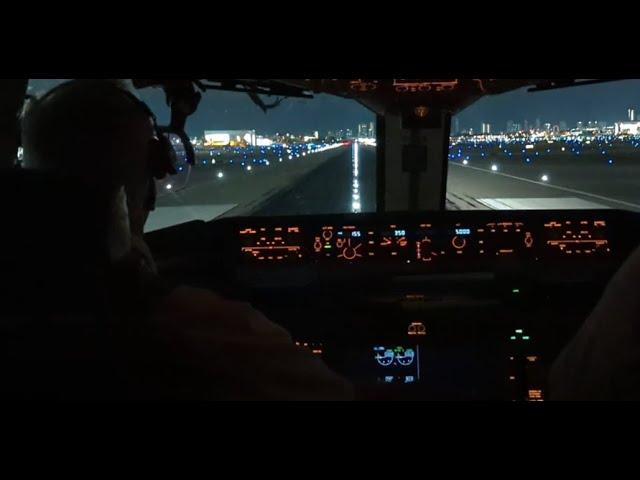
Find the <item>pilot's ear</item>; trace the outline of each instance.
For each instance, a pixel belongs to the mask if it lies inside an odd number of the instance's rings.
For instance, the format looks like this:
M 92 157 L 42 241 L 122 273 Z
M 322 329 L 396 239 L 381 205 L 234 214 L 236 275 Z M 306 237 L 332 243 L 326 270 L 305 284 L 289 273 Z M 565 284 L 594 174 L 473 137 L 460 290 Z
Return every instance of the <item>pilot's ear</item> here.
M 129 254 L 131 247 L 131 231 L 128 207 L 126 192 L 124 187 L 121 187 L 114 197 L 110 207 L 109 217 L 108 240 L 109 255 L 112 261 L 116 261 Z
M 25 99 L 18 119 L 22 128 L 24 129 L 24 125 L 30 114 L 36 110 L 40 103 L 40 98 L 44 95 L 41 93 L 39 94 L 32 94 L 28 95 Z

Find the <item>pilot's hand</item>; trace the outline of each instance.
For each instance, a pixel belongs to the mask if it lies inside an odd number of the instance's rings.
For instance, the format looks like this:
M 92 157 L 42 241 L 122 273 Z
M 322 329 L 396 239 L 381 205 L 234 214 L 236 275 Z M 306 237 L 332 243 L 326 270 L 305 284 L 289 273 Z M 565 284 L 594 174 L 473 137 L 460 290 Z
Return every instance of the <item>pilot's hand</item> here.
M 552 399 L 587 400 L 640 399 L 640 297 L 638 289 L 640 284 L 640 248 L 635 251 L 614 276 L 607 287 L 601 300 L 576 335 L 554 363 L 550 378 L 550 393 Z
M 177 354 L 196 368 L 205 371 L 212 383 L 211 398 L 223 399 L 286 400 L 347 400 L 353 397 L 352 387 L 345 380 L 328 369 L 320 359 L 309 351 L 295 345 L 287 331 L 270 321 L 247 303 L 229 301 L 207 290 L 181 287 L 172 292 L 158 308 L 157 321 L 165 333 L 169 336 Z

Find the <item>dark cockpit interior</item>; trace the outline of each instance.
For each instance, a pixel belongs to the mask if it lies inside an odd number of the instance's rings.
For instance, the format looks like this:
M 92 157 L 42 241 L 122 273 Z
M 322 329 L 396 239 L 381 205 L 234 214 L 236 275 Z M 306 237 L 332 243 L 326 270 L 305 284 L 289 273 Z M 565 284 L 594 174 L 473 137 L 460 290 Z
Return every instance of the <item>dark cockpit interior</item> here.
M 585 158 L 589 148 L 613 149 L 615 142 L 637 142 L 636 132 L 559 128 L 540 126 L 500 132 L 496 127 L 462 133 L 454 124 L 455 117 L 482 99 L 527 89 L 527 95 L 576 89 L 613 82 L 601 80 L 402 79 L 314 80 L 310 79 L 236 80 L 205 79 L 187 80 L 137 79 L 132 82 L 138 92 L 153 90 L 163 94 L 171 111 L 164 132 L 181 144 L 174 175 L 157 181 L 156 209 L 149 221 L 184 211 L 208 213 L 161 222 L 144 236 L 166 290 L 181 284 L 211 290 L 231 300 L 246 302 L 289 333 L 297 348 L 310 352 L 354 387 L 356 400 L 472 400 L 541 401 L 553 398 L 549 383 L 551 366 L 594 309 L 610 279 L 637 247 L 640 217 L 628 197 L 608 197 L 596 190 L 588 195 L 562 178 L 562 164 L 554 175 L 541 158 L 553 150 L 559 155 L 579 144 Z M 186 133 L 191 117 L 206 96 L 218 91 L 245 96 L 268 114 L 279 108 L 272 96 L 315 102 L 314 96 L 331 96 L 363 105 L 376 121 L 374 130 L 331 139 L 247 141 L 249 145 L 233 145 L 233 133 L 206 132 L 203 145 Z M 3 81 L 3 155 L 17 160 L 19 130 L 15 122 L 5 121 L 21 112 L 27 82 Z M 3 236 L 3 261 L 8 279 L 32 284 L 39 270 L 18 277 L 24 255 L 39 248 L 17 235 Z M 472 191 L 479 183 L 469 179 L 469 189 L 452 192 L 451 182 L 465 174 L 521 183 L 533 193 L 476 195 Z M 205 201 L 205 191 L 252 189 L 241 182 L 248 175 L 263 175 L 264 190 L 249 199 Z M 508 164 L 509 152 L 546 165 L 531 178 Z M 40 217 L 28 230 L 46 228 L 47 253 L 58 240 L 64 245 L 69 237 L 55 237 L 56 222 Z M 34 184 L 12 161 L 5 161 L 6 175 L 17 175 L 28 186 L 11 189 L 11 195 L 21 199 Z M 335 187 L 346 191 L 347 209 L 322 209 Z M 39 206 L 24 204 L 11 221 L 27 225 Z M 280 165 L 302 156 L 319 164 L 302 172 Z M 28 298 L 13 294 L 16 315 L 27 308 Z M 91 237 L 79 242 L 86 245 L 105 233 L 96 225 Z M 551 183 L 564 197 L 543 194 Z M 257 151 L 258 162 L 250 163 L 244 151 Z M 628 160 L 608 153 L 618 165 Z M 49 191 L 69 190 L 47 183 Z M 230 205 L 214 214 L 212 205 Z M 64 289 L 55 288 L 55 297 L 64 296 Z M 51 260 L 49 268 L 65 268 Z

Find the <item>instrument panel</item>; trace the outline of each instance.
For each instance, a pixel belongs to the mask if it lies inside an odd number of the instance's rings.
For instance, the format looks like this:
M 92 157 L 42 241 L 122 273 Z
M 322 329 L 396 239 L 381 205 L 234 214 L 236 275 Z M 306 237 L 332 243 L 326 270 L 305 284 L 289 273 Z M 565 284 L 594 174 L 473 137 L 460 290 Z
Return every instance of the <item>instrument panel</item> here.
M 607 258 L 615 254 L 615 219 L 611 218 L 613 211 L 515 212 L 437 212 L 419 215 L 373 215 L 270 219 L 261 225 L 257 219 L 238 219 L 237 234 L 241 263 L 269 265 L 307 263 L 319 265 L 375 265 L 400 266 L 420 271 L 452 266 L 507 262 L 511 260 L 528 261 L 556 261 L 566 258 Z M 618 212 L 615 216 L 629 214 L 632 212 Z
M 238 288 L 240 298 L 250 299 L 333 369 L 360 386 L 388 386 L 393 392 L 404 391 L 410 398 L 543 400 L 546 396 L 546 377 L 550 363 L 591 309 L 608 278 L 638 245 L 640 213 L 612 210 L 526 211 L 455 211 L 221 219 L 211 223 L 220 247 L 215 253 L 227 263 L 215 264 L 218 275 L 225 267 L 224 287 Z

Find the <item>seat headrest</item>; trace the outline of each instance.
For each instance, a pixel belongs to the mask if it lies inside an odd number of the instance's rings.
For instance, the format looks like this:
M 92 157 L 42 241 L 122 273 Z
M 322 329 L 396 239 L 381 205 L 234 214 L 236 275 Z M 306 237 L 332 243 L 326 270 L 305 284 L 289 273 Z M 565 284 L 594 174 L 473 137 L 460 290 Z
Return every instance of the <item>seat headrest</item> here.
M 71 180 L 37 172 L 17 169 L 0 171 L 0 218 L 2 222 L 0 237 L 0 285 L 2 296 L 19 304 L 37 301 L 37 297 L 59 298 L 66 290 L 90 288 L 100 270 L 105 270 L 108 263 L 106 210 L 107 199 L 96 191 Z

